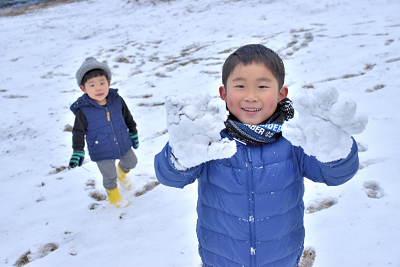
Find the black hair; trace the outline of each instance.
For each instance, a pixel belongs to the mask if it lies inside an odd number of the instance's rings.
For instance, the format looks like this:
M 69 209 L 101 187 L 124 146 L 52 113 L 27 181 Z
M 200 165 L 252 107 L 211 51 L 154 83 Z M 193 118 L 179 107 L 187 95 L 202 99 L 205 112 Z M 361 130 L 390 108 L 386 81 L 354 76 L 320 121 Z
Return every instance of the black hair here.
M 236 66 L 240 64 L 244 64 L 246 66 L 253 63 L 261 63 L 265 65 L 272 73 L 278 82 L 279 90 L 281 89 L 284 83 L 285 75 L 285 68 L 282 60 L 277 53 L 261 44 L 249 44 L 239 48 L 228 57 L 225 62 L 222 69 L 222 82 L 226 90 L 226 86 L 228 78 L 231 74 Z
M 92 70 L 91 70 L 86 73 L 85 74 L 82 79 L 81 84 L 82 85 L 84 86 L 87 81 L 92 78 L 96 77 L 105 76 L 108 82 L 110 80 L 107 76 L 106 72 L 104 70 L 100 69 L 94 69 Z

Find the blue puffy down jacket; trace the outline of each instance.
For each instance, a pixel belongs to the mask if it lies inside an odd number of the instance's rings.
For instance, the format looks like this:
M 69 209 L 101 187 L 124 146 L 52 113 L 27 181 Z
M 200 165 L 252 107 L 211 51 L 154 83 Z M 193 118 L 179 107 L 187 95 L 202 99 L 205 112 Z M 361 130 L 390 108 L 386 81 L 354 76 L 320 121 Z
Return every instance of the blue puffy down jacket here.
M 304 192 L 303 177 L 332 186 L 343 184 L 354 176 L 359 167 L 358 150 L 354 139 L 351 152 L 347 158 L 329 163 L 321 163 L 314 158 L 306 155 L 300 147 L 293 146 L 283 137 L 274 143 L 261 146 L 247 146 L 237 141 L 237 152 L 232 158 L 210 161 L 184 171 L 177 171 L 171 161 L 171 149 L 168 143 L 161 152 L 155 156 L 155 170 L 157 178 L 163 185 L 182 188 L 198 179 L 198 199 L 197 210 L 198 214 L 197 233 L 199 244 L 199 253 L 205 266 L 221 267 L 250 266 L 271 266 L 296 267 L 302 255 L 305 232 L 303 224 L 304 210 L 304 204 L 302 199 Z M 221 136 L 233 139 L 222 131 Z

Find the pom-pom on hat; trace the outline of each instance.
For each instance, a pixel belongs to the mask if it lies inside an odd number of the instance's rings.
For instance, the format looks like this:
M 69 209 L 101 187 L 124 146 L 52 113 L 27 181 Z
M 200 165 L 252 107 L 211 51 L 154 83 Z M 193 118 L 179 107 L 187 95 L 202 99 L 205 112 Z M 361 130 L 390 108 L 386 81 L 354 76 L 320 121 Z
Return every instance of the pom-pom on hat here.
M 79 86 L 80 86 L 83 78 L 86 73 L 92 70 L 96 69 L 100 69 L 104 71 L 105 71 L 108 80 L 111 80 L 111 75 L 112 77 L 111 71 L 107 64 L 102 63 L 98 61 L 93 57 L 87 57 L 81 66 L 76 73 L 76 78 L 78 85 Z

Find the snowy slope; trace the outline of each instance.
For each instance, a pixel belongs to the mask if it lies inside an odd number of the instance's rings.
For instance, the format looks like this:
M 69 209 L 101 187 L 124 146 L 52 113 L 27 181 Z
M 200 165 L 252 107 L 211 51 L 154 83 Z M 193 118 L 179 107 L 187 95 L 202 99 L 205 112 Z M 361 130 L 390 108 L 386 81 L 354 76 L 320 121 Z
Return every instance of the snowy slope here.
M 0 104 L 4 108 L 0 120 L 0 145 L 1 149 L 0 196 L 0 266 L 12 266 L 24 255 L 31 266 L 200 266 L 195 231 L 197 191 L 194 183 L 183 190 L 158 186 L 142 195 L 145 186 L 152 187 L 156 183 L 152 160 L 168 139 L 164 101 L 167 96 L 202 90 L 217 98 L 223 60 L 238 46 L 250 43 L 261 43 L 279 52 L 285 61 L 290 96 L 301 90 L 326 85 L 335 87 L 343 99 L 352 99 L 358 103 L 358 112 L 368 114 L 369 120 L 366 131 L 354 137 L 365 151 L 360 153 L 361 169 L 352 181 L 339 187 L 332 187 L 306 182 L 305 202 L 310 212 L 305 215 L 306 233 L 306 246 L 314 248 L 316 254 L 314 266 L 400 266 L 399 229 L 400 189 L 400 142 L 398 137 L 400 104 L 398 76 L 400 64 L 400 6 L 397 0 L 374 1 L 370 0 L 339 1 L 335 0 L 263 1 L 249 0 L 237 1 L 187 0 L 165 1 L 158 0 L 122 1 L 96 0 L 64 4 L 17 16 L 0 16 Z M 120 192 L 132 202 L 127 209 L 117 209 L 101 199 L 105 194 L 96 165 L 87 158 L 83 168 L 65 169 L 72 153 L 70 132 L 63 130 L 67 124 L 72 125 L 74 118 L 68 107 L 81 94 L 73 75 L 88 55 L 109 63 L 113 73 L 112 87 L 119 88 L 138 125 L 140 146 L 137 152 L 139 165 L 130 175 L 136 183 L 135 190 Z M 313 213 L 325 203 L 337 204 Z

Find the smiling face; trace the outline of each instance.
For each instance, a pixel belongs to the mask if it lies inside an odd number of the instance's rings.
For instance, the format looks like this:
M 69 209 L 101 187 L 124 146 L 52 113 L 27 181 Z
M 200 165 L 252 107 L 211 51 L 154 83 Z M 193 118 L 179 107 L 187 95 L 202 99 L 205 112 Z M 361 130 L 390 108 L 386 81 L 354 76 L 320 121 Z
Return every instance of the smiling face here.
M 109 92 L 110 83 L 105 76 L 97 76 L 99 77 L 94 77 L 86 81 L 85 84 L 80 86 L 81 90 L 85 93 L 92 99 L 96 102 L 101 105 L 105 105 L 107 103 L 107 99 L 106 98 Z
M 226 88 L 222 85 L 219 89 L 220 95 L 222 100 L 226 101 L 229 111 L 241 122 L 245 124 L 250 124 L 257 125 L 268 119 L 275 112 L 278 102 L 287 97 L 288 89 L 286 86 L 279 88 L 277 80 L 269 69 L 264 64 L 256 63 L 252 63 L 248 65 L 240 64 L 235 67 L 227 79 Z

